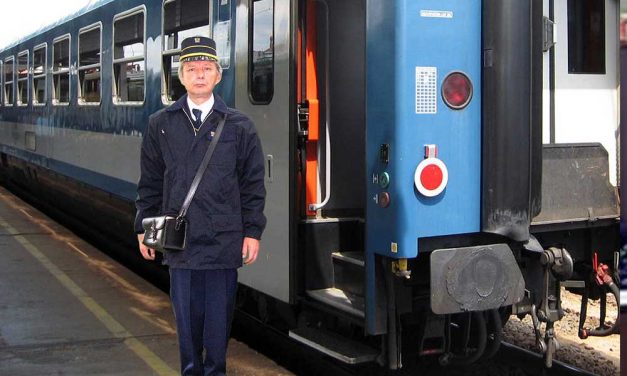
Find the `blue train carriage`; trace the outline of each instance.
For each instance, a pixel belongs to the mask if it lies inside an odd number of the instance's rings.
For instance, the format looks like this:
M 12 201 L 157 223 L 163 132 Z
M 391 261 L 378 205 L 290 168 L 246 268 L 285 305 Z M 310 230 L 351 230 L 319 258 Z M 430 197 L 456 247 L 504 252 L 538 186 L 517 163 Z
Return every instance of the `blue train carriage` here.
M 120 257 L 131 261 L 139 259 L 132 227 L 141 137 L 151 113 L 172 103 L 185 92 L 177 78 L 179 43 L 188 35 L 208 35 L 216 39 L 224 72 L 217 94 L 255 120 L 266 153 L 267 227 L 258 261 L 240 271 L 239 308 L 288 332 L 292 338 L 347 363 L 377 362 L 394 370 L 423 359 L 466 364 L 496 353 L 503 325 L 510 315 L 534 315 L 538 341 L 550 366 L 556 345 L 553 323 L 561 318 L 560 285 L 582 294 L 583 308 L 591 298 L 606 304 L 606 293 L 616 281 L 616 255 L 619 248 L 617 185 L 617 2 L 486 0 L 482 1 L 276 0 L 168 0 L 161 2 L 130 0 L 102 0 L 0 51 L 0 169 L 4 181 L 77 223 L 129 243 Z M 581 337 L 610 334 L 614 327 L 586 328 L 581 324 Z M 141 265 L 165 277 L 165 269 L 142 261 Z

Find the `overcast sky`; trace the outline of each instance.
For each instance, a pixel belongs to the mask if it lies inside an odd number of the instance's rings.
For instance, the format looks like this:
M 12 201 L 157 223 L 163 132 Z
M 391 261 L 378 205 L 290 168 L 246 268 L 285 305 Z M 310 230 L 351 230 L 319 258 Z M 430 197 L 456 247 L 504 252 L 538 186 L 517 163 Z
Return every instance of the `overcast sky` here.
M 52 23 L 63 17 L 73 13 L 90 3 L 90 0 L 2 0 L 0 7 L 0 48 L 5 47 L 16 40 Z

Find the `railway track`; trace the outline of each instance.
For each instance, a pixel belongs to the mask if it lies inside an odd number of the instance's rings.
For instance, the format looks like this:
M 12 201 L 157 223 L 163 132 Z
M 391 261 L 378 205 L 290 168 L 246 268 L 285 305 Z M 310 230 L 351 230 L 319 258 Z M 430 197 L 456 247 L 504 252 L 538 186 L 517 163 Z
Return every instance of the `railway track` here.
M 373 365 L 354 367 L 347 366 L 319 353 L 312 351 L 308 348 L 292 340 L 284 333 L 263 323 L 259 320 L 239 310 L 236 314 L 233 330 L 233 336 L 257 351 L 265 355 L 295 374 L 305 376 L 331 375 L 344 376 L 356 375 L 365 376 L 443 376 L 549 376 L 594 376 L 594 374 L 571 365 L 555 360 L 551 369 L 545 369 L 543 356 L 509 343 L 503 342 L 499 351 L 493 359 L 485 360 L 469 366 L 454 366 L 442 367 L 436 362 L 422 362 L 407 367 L 399 371 L 389 371 Z

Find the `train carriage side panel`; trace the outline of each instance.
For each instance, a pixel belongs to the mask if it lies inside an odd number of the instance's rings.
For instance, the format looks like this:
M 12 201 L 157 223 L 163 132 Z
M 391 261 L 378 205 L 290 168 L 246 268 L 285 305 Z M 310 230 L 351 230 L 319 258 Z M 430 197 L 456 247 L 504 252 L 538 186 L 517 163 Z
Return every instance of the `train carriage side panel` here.
M 548 94 L 553 96 L 553 106 L 545 109 L 548 118 L 553 117 L 553 121 L 544 125 L 544 143 L 567 143 L 600 142 L 609 154 L 609 182 L 616 187 L 618 181 L 619 119 L 619 77 L 618 58 L 616 54 L 618 47 L 618 24 L 619 2 L 612 0 L 599 0 L 594 2 L 576 1 L 558 1 L 554 3 L 555 41 L 553 66 L 546 67 L 554 81 L 554 89 Z
M 397 1 L 392 4 L 369 0 L 367 15 L 367 149 L 366 157 L 367 174 L 367 251 L 397 258 L 411 258 L 417 256 L 417 238 L 422 237 L 477 232 L 479 228 L 481 129 L 481 73 L 480 69 L 481 25 L 481 2 Z M 469 78 L 472 88 L 471 100 L 463 109 L 453 110 L 446 105 L 442 96 L 443 80 L 452 72 L 461 72 Z M 426 159 L 437 163 L 425 167 L 425 171 L 416 175 L 417 167 Z M 389 174 L 389 186 L 384 181 L 384 173 Z M 456 58 L 449 57 L 451 50 Z M 385 205 L 388 194 L 389 206 Z M 448 184 L 444 181 L 448 174 Z

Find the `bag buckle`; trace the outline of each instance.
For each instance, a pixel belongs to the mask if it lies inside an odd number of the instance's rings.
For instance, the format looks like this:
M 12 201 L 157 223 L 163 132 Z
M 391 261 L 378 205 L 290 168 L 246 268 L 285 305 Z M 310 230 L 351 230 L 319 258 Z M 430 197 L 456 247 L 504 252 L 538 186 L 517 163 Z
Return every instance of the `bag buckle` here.
M 153 242 L 157 240 L 157 234 L 156 221 L 152 221 L 151 226 L 150 237 Z
M 181 226 L 185 220 L 186 219 L 182 216 L 180 215 L 176 217 L 175 228 L 176 231 L 179 231 Z

